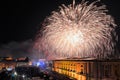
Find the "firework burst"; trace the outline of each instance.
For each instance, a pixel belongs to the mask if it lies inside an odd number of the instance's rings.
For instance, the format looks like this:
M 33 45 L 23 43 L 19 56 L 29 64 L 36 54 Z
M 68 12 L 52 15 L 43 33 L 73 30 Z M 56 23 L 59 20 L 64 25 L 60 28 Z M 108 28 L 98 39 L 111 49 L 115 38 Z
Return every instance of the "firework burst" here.
M 105 5 L 99 6 L 96 5 L 97 2 L 94 2 L 90 4 L 88 4 L 88 2 L 83 1 L 79 4 L 75 5 L 75 1 L 72 2 L 74 3 L 67 6 L 64 5 L 60 6 L 59 10 L 57 11 L 53 11 L 51 15 L 52 16 L 47 17 L 44 22 L 43 24 L 43 28 L 38 35 L 37 39 L 35 43 L 35 47 L 36 47 L 41 51 L 42 51 L 46 54 L 48 58 L 60 58 L 79 57 L 79 58 L 86 57 L 97 57 L 99 56 L 101 58 L 107 57 L 109 55 L 113 54 L 114 50 L 115 44 L 113 40 L 113 35 L 115 38 L 115 30 L 116 26 L 112 17 L 105 12 L 107 12 L 107 8 L 106 10 Z

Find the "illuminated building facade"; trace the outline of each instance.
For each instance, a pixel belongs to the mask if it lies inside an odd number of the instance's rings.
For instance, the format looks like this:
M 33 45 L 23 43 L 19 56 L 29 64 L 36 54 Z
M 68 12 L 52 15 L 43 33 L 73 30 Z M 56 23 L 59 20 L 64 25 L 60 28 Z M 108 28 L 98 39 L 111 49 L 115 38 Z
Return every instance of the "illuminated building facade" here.
M 0 70 L 4 69 L 3 68 L 7 69 L 8 68 L 15 68 L 16 66 L 29 65 L 29 58 L 27 57 L 14 59 L 11 57 L 0 57 Z
M 66 59 L 64 60 L 53 60 L 53 71 L 55 71 L 62 74 L 66 75 L 72 78 L 74 78 L 78 80 L 120 80 L 120 59 L 104 60 L 88 59 Z
M 9 68 L 14 68 L 16 66 L 16 62 L 13 58 L 9 57 L 1 57 L 0 60 L 0 70 L 4 68 L 6 69 Z

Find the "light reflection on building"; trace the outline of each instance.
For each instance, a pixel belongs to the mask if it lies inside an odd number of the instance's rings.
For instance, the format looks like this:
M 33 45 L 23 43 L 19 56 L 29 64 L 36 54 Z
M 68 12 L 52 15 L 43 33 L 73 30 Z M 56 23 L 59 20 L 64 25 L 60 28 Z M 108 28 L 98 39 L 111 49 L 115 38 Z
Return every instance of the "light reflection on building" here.
M 53 60 L 53 71 L 55 71 L 62 74 L 66 75 L 72 78 L 74 78 L 78 80 L 120 80 L 120 59 L 104 60 L 88 59 L 65 59 L 63 60 Z

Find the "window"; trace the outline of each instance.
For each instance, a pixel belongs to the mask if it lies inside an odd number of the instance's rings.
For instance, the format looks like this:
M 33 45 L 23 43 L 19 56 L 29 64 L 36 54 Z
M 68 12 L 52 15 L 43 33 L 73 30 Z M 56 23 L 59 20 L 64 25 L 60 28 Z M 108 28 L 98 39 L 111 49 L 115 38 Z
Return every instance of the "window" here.
M 83 67 L 83 65 L 80 66 Z
M 83 70 L 82 68 L 80 74 L 83 74 Z
M 101 68 L 102 66 L 102 71 L 104 72 L 101 72 L 102 76 L 106 77 L 110 77 L 111 75 L 111 68 L 112 70 L 111 65 L 102 65 Z

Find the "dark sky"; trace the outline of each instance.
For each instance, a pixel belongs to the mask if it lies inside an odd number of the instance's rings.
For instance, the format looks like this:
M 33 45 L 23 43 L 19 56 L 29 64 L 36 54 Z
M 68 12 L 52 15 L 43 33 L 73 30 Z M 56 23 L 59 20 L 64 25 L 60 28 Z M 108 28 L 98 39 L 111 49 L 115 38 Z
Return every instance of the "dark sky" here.
M 32 39 L 35 35 L 39 28 L 38 26 L 44 19 L 46 17 L 50 15 L 51 11 L 56 10 L 58 9 L 58 5 L 59 6 L 62 4 L 67 4 L 72 3 L 72 0 L 7 0 L 9 1 L 4 0 L 3 2 L 0 2 L 0 34 L 0 44 L 4 44 L 8 43 L 12 41 L 22 41 L 30 39 Z M 119 0 L 102 0 L 102 2 L 106 5 L 108 9 L 110 14 L 115 18 L 115 23 L 116 21 L 117 25 L 120 25 L 120 5 Z M 118 33 L 119 33 L 120 30 L 117 29 Z M 79 1 L 81 0 L 77 0 L 75 1 Z

